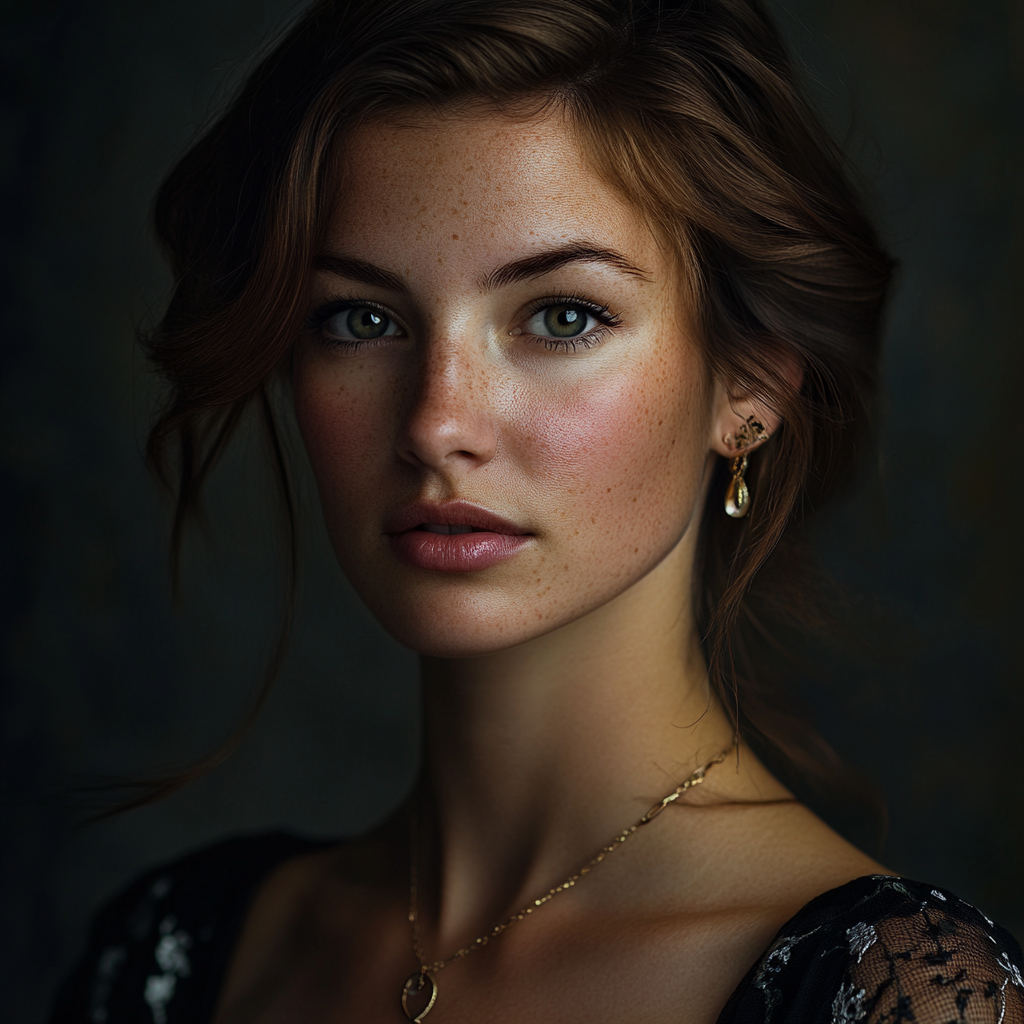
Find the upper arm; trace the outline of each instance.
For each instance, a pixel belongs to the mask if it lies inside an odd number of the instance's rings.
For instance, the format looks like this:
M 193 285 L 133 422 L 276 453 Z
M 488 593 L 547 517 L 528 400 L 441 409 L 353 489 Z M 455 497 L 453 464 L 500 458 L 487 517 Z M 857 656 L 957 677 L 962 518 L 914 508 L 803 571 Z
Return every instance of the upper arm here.
M 833 1015 L 835 1021 L 877 1023 L 914 1020 L 915 1024 L 1024 1024 L 1024 986 L 1018 949 L 1004 932 L 974 912 L 966 914 L 960 909 L 967 906 L 935 892 L 937 899 L 913 915 L 888 917 L 874 924 L 864 923 L 849 929 L 850 959 L 843 986 L 837 994 Z
M 160 907 L 171 886 L 171 879 L 162 873 L 151 873 L 138 880 L 123 893 L 107 904 L 97 916 L 92 926 L 86 948 L 75 967 L 58 992 L 50 1019 L 51 1024 L 112 1024 L 117 1020 L 151 1019 L 152 1004 L 145 1001 L 147 979 L 151 976 L 159 980 L 162 973 L 155 957 L 156 947 L 153 937 L 166 922 L 156 920 Z M 176 978 L 183 968 L 180 955 L 171 966 L 169 977 Z M 160 994 L 152 991 L 150 997 Z
M 730 999 L 718 1024 L 1024 1024 L 1024 960 L 1015 938 L 968 903 L 943 890 L 895 876 L 867 876 L 819 896 L 790 920 Z
M 266 874 L 283 861 L 316 845 L 281 832 L 226 840 L 186 856 L 141 877 L 103 909 L 93 925 L 86 951 L 58 994 L 49 1024 L 190 1024 L 209 1019 L 252 892 Z

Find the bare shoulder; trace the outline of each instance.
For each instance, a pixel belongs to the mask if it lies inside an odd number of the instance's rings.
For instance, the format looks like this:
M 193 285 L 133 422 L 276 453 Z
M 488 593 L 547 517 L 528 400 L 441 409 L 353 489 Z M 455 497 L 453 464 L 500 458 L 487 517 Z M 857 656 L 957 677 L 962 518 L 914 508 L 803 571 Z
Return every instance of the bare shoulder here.
M 817 897 L 861 877 L 892 873 L 852 845 L 799 802 L 732 801 L 680 806 L 658 817 L 658 830 L 616 864 L 609 863 L 607 877 L 586 896 L 593 901 L 588 927 L 573 931 L 590 937 L 578 942 L 580 976 L 598 964 L 606 977 L 615 978 L 618 969 L 647 994 L 652 1020 L 716 1021 L 723 1007 L 752 966 L 763 956 L 784 926 Z M 620 1017 L 610 1014 L 608 1019 L 629 1019 L 625 1009 Z
M 732 947 L 743 969 L 734 971 L 735 984 L 757 962 L 788 923 L 817 898 L 861 877 L 895 874 L 846 840 L 802 803 L 792 802 L 746 807 L 694 808 L 695 822 L 709 841 L 721 852 L 714 858 L 716 917 L 733 936 Z
M 690 885 L 683 888 L 687 901 L 699 900 L 701 891 L 725 914 L 751 914 L 765 925 L 780 926 L 815 897 L 863 876 L 895 874 L 838 833 L 791 793 L 746 746 L 742 747 L 733 765 L 723 764 L 679 811 L 674 823 L 678 843 L 692 852 L 692 862 L 702 880 L 697 891 Z
M 763 883 L 769 881 L 783 891 L 795 886 L 800 890 L 822 886 L 835 887 L 862 875 L 893 873 L 838 833 L 805 805 L 796 801 L 766 808 L 757 816 L 738 817 L 734 825 L 738 839 L 747 839 L 738 845 L 735 855 L 737 869 L 757 864 Z

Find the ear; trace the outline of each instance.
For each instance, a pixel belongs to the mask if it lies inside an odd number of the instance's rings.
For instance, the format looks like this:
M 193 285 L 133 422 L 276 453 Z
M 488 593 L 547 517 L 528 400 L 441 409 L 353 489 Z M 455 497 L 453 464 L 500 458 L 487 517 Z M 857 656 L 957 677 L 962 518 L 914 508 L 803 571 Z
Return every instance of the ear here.
M 759 447 L 775 433 L 781 423 L 781 416 L 762 400 L 748 393 L 737 393 L 720 380 L 716 380 L 713 403 L 711 448 L 714 452 L 727 458 L 733 458 L 740 449 L 748 453 Z M 803 367 L 795 360 L 788 360 L 781 369 L 783 377 L 795 392 L 799 391 L 803 378 Z M 736 441 L 743 429 L 749 435 L 752 424 L 759 424 L 762 429 L 757 437 L 753 436 L 745 443 Z

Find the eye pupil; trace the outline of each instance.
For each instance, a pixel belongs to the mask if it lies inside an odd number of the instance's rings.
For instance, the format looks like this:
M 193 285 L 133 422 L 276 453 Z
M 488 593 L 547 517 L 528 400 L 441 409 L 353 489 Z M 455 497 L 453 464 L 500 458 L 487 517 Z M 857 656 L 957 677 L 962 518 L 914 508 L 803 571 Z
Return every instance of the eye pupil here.
M 356 307 L 349 311 L 347 318 L 347 327 L 354 337 L 363 340 L 377 338 L 383 336 L 388 326 L 388 321 L 386 317 L 366 307 Z
M 585 310 L 565 305 L 549 307 L 545 312 L 544 319 L 547 330 L 555 337 L 572 337 L 581 334 L 586 327 L 587 317 Z

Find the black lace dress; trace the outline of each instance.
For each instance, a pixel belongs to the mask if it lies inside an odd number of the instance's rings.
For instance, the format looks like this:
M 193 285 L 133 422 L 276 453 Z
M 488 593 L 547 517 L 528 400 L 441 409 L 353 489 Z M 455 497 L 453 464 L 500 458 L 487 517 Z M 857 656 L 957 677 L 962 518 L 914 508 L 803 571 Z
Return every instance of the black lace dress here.
M 898 877 L 868 875 L 817 897 L 790 919 L 740 984 L 718 1019 L 724 1024 L 1024 1024 L 1024 961 L 1017 941 L 978 910 L 944 890 Z M 280 833 L 226 841 L 143 876 L 104 909 L 94 924 L 88 949 L 57 997 L 50 1024 L 205 1024 L 210 1020 L 227 964 L 254 890 L 269 871 L 288 858 L 321 846 Z

